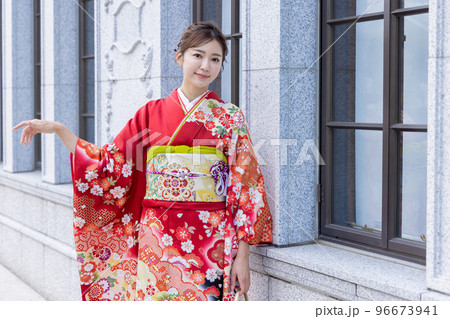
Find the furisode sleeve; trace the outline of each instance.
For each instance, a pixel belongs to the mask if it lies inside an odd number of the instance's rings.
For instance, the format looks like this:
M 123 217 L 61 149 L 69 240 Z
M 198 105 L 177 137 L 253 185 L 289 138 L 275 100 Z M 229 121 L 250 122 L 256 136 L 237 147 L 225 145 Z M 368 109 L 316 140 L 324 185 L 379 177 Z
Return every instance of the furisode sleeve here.
M 242 240 L 252 245 L 272 242 L 272 220 L 265 189 L 264 179 L 253 148 L 243 113 L 239 110 L 233 114 L 233 130 L 227 158 L 229 167 L 229 172 L 227 192 L 227 209 L 232 215 L 234 224 L 236 231 L 237 240 Z
M 80 139 L 77 142 L 75 153 L 70 155 L 73 186 L 73 226 L 75 243 L 82 296 L 83 300 L 133 300 L 136 285 L 137 253 L 137 243 L 141 210 L 141 199 L 145 190 L 145 174 L 137 169 L 136 163 L 142 161 L 141 155 L 131 143 L 144 131 L 147 124 L 147 107 L 143 106 L 111 143 L 100 147 Z
M 102 148 L 78 138 L 75 156 L 71 156 L 72 162 L 72 171 L 74 190 L 74 224 L 75 230 L 97 230 L 107 225 L 118 217 L 123 217 L 120 214 L 127 201 L 132 183 L 133 179 L 132 177 L 135 165 L 132 159 L 126 160 L 124 155 L 115 143 L 104 145 Z

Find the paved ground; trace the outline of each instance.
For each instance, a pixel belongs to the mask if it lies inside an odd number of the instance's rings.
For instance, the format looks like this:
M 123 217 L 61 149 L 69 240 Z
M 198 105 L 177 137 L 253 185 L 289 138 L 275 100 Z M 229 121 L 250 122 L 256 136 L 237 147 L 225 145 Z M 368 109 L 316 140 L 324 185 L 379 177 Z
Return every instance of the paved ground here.
M 14 274 L 10 272 L 7 268 L 0 264 L 0 301 L 45 301 L 45 299 L 34 290 L 22 281 Z

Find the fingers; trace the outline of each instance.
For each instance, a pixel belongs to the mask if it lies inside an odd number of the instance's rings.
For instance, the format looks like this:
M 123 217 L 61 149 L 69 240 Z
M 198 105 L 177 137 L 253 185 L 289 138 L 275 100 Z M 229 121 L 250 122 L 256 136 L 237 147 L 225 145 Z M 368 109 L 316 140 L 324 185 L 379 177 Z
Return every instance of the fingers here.
M 21 142 L 19 143 L 23 144 L 26 140 L 27 134 L 27 128 L 25 128 L 22 132 L 21 138 Z
M 21 139 L 20 143 L 26 145 L 27 145 L 32 142 L 32 138 L 37 132 L 32 128 L 33 122 L 33 121 L 37 121 L 35 120 L 31 120 L 27 121 L 23 121 L 11 129 L 16 130 L 25 126 L 27 127 L 23 130 L 21 137 Z
M 26 145 L 27 145 L 32 142 L 32 137 L 37 133 L 29 127 L 28 127 L 23 130 L 20 143 Z
M 250 285 L 250 278 L 247 274 L 244 276 L 245 275 L 238 277 L 239 287 L 242 293 L 247 293 L 249 289 Z
M 243 285 L 243 293 L 247 293 L 249 291 L 250 285 L 250 277 L 247 277 L 246 282 L 245 280 L 245 285 Z
M 32 139 L 35 134 L 36 133 L 33 133 L 29 135 L 28 134 L 27 145 L 32 142 Z
M 16 130 L 22 127 L 30 124 L 29 121 L 23 121 L 17 125 L 13 127 L 13 130 Z
M 231 276 L 231 291 L 234 291 L 235 290 L 236 278 L 236 273 L 232 271 Z
M 26 132 L 28 127 L 29 127 L 30 123 L 29 121 L 23 121 L 11 129 L 16 130 L 22 127 L 26 126 L 29 126 L 23 130 L 22 132 L 21 139 L 20 143 L 23 144 L 27 145 L 27 132 Z
M 243 293 L 247 293 L 249 291 L 250 285 L 250 278 L 249 273 L 242 273 L 239 271 L 232 272 L 231 275 L 231 291 L 235 291 L 240 290 L 242 294 Z
M 22 133 L 21 142 L 21 144 L 28 145 L 28 139 L 29 135 L 25 132 L 27 131 L 25 129 Z

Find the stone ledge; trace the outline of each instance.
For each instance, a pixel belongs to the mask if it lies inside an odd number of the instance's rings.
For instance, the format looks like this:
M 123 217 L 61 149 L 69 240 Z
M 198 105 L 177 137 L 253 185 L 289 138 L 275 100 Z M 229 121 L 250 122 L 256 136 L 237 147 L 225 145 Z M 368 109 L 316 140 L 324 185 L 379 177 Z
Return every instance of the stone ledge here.
M 425 301 L 450 301 L 450 296 L 438 292 L 432 291 L 430 289 L 430 291 L 422 295 L 422 300 Z
M 73 189 L 71 183 L 65 184 L 52 184 L 42 181 L 41 171 L 36 171 L 17 173 L 10 173 L 3 170 L 3 164 L 0 164 L 0 185 L 4 185 L 49 201 L 51 201 L 65 206 L 72 207 Z
M 267 274 L 273 277 L 290 282 L 295 285 L 300 285 L 304 288 L 316 293 L 320 292 L 322 294 L 334 298 L 346 300 L 355 300 L 356 292 L 356 285 L 352 283 L 335 278 L 309 270 L 292 265 L 270 258 L 265 258 L 264 263 Z
M 81 300 L 78 270 L 79 263 L 76 259 L 75 249 L 49 238 L 42 234 L 36 234 L 36 231 L 31 230 L 31 233 L 25 229 L 19 229 L 13 224 L 0 218 L 0 264 L 2 264 L 29 286 L 47 300 Z
M 43 245 L 50 248 L 55 251 L 71 259 L 76 260 L 76 254 L 74 246 L 70 246 L 43 233 L 37 231 L 31 228 L 9 218 L 0 214 L 0 224 L 10 228 L 20 234 L 26 236 Z
M 314 291 L 322 290 L 322 294 L 345 300 L 391 300 L 394 295 L 396 300 L 421 300 L 422 294 L 427 293 L 425 267 L 400 261 L 382 259 L 334 247 L 322 243 L 282 248 L 271 246 L 251 246 L 251 253 L 259 256 L 252 257 L 252 262 L 251 268 L 256 271 L 263 269 L 266 274 L 295 284 L 308 287 Z
M 29 286 L 7 268 L 0 264 L 0 278 L 2 278 L 2 285 L 0 285 L 0 301 L 46 301 L 38 292 L 36 292 L 33 288 Z
M 305 301 L 335 301 L 337 300 L 320 292 L 318 291 L 313 291 L 299 285 L 292 285 L 285 281 L 274 278 L 269 277 L 268 283 L 269 297 L 268 301 L 296 301 L 300 300 Z

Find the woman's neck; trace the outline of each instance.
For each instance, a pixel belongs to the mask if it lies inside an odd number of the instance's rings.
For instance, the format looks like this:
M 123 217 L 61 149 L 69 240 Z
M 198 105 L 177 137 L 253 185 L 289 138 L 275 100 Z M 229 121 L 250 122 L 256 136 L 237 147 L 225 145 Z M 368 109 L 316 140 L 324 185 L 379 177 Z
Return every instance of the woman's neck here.
M 193 88 L 189 88 L 183 84 L 182 85 L 180 88 L 183 93 L 189 101 L 193 101 L 193 100 L 207 91 L 208 90 L 207 86 L 206 88 L 197 88 L 199 87 Z

